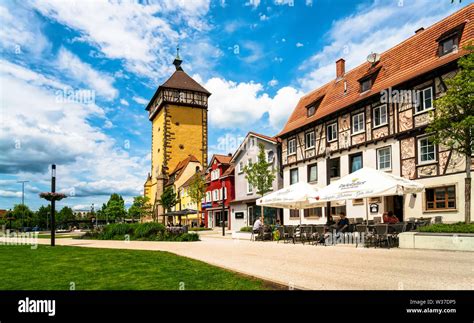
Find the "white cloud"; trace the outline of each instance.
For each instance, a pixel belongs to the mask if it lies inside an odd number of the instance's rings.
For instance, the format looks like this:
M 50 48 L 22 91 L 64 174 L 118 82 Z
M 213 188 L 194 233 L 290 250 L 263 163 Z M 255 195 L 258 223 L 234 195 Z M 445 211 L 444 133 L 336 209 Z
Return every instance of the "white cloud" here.
M 260 4 L 261 0 L 247 0 L 249 1 L 245 3 L 245 6 L 251 6 L 255 8 L 257 8 Z
M 167 75 L 170 71 L 170 60 L 176 46 L 180 41 L 189 43 L 191 47 L 196 41 L 197 33 L 210 29 L 205 17 L 209 10 L 209 0 L 165 0 L 146 5 L 135 2 L 82 1 L 72 4 L 58 0 L 46 0 L 39 2 L 28 3 L 43 15 L 79 32 L 81 36 L 75 39 L 79 41 L 84 41 L 97 48 L 106 57 L 110 59 L 118 59 L 123 61 L 126 69 L 141 76 L 154 79 Z
M 332 28 L 327 34 L 327 45 L 303 62 L 299 69 L 306 73 L 298 81 L 300 85 L 305 91 L 309 91 L 322 85 L 335 77 L 335 61 L 342 57 L 346 60 L 346 70 L 349 70 L 365 62 L 366 56 L 372 52 L 381 53 L 413 35 L 415 30 L 422 26 L 427 27 L 460 8 L 458 6 L 452 5 L 447 1 L 439 1 L 422 0 L 418 1 L 405 1 L 401 7 L 391 2 L 387 3 L 376 1 L 370 6 L 360 9 L 357 13 L 333 22 Z
M 305 45 L 300 42 L 297 42 L 296 45 L 296 47 L 300 48 L 298 47 L 302 47 Z
M 266 21 L 270 19 L 267 15 L 260 13 L 259 15 L 260 21 Z
M 104 109 L 94 104 L 70 103 L 58 102 L 56 92 L 62 84 L 55 80 L 9 62 L 5 64 L 0 64 L 9 68 L 1 70 L 0 77 L 1 86 L 0 89 L 0 114 L 2 118 L 2 130 L 0 134 L 0 173 L 18 175 L 36 185 L 47 185 L 49 177 L 48 166 L 53 163 L 57 163 L 58 190 L 70 190 L 77 186 L 76 192 L 84 196 L 88 193 L 84 187 L 107 190 L 104 194 L 116 191 L 131 195 L 140 193 L 148 163 L 143 157 L 131 157 L 127 150 L 117 147 L 117 142 L 91 123 L 93 119 L 103 120 L 105 115 Z
M 0 43 L 7 52 L 14 53 L 18 55 L 22 55 L 26 52 L 30 51 L 33 57 L 37 56 L 42 52 L 49 49 L 51 45 L 45 36 L 41 32 L 42 26 L 37 16 L 33 11 L 29 10 L 23 6 L 10 1 L 0 1 L 0 19 L 1 23 L 0 34 Z
M 285 87 L 278 90 L 276 95 L 272 98 L 266 93 L 263 92 L 264 88 L 261 83 L 245 82 L 239 83 L 219 78 L 212 78 L 203 85 L 213 94 L 209 99 L 209 116 L 212 127 L 234 129 L 247 126 L 253 122 L 257 122 L 265 113 L 269 113 L 269 120 L 270 124 L 276 131 L 280 130 L 289 115 L 303 93 L 291 87 Z
M 138 96 L 135 96 L 131 99 L 133 100 L 137 103 L 145 105 L 149 103 L 149 100 L 146 99 Z
M 76 56 L 64 48 L 61 48 L 58 53 L 57 66 L 60 70 L 66 73 L 66 75 L 78 82 L 82 83 L 88 86 L 99 95 L 109 100 L 114 99 L 118 94 L 118 90 L 114 88 L 113 84 L 114 80 L 113 78 L 103 73 L 98 72 L 89 65 L 83 62 Z
M 128 100 L 127 102 L 125 99 L 120 99 L 120 102 L 122 105 L 129 106 Z
M 0 188 L 0 197 L 5 197 L 9 198 L 14 197 L 18 197 L 18 198 L 22 196 L 22 192 L 15 191 L 1 190 Z
M 267 84 L 272 87 L 273 87 L 279 84 L 278 80 L 277 80 L 273 78 L 274 79 L 270 80 Z

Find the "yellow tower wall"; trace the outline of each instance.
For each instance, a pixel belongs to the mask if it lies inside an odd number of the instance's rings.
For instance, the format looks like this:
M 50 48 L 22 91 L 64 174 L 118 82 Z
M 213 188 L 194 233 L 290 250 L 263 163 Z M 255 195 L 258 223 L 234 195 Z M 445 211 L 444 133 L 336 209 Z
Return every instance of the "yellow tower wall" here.
M 207 143 L 203 139 L 203 117 L 206 113 L 206 110 L 199 108 L 188 107 L 184 106 L 169 105 L 168 110 L 168 116 L 170 119 L 170 125 L 169 127 L 170 139 L 169 143 L 171 147 L 167 148 L 169 152 L 168 168 L 170 172 L 175 168 L 178 163 L 186 158 L 190 155 L 194 155 L 199 161 L 202 166 L 207 162 L 203 160 L 203 149 Z

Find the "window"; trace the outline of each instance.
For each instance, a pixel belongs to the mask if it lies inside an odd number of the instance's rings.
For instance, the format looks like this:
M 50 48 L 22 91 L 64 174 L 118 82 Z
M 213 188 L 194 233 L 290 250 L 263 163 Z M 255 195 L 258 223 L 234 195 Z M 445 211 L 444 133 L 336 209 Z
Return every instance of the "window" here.
M 290 169 L 290 185 L 292 185 L 298 182 L 299 181 L 298 176 L 298 168 L 293 168 L 295 169 Z
M 227 199 L 227 188 L 225 187 L 220 189 L 219 190 L 219 196 L 221 200 L 223 199 Z
M 427 188 L 425 193 L 426 199 L 426 210 L 433 210 L 456 209 L 456 190 L 454 185 L 452 186 L 441 187 L 433 188 Z
M 373 111 L 374 127 L 376 127 L 387 124 L 387 105 L 383 105 L 376 107 Z
M 307 117 L 310 117 L 314 115 L 316 110 L 316 108 L 314 105 L 307 108 Z
M 304 217 L 321 217 L 322 215 L 322 209 L 323 208 L 319 207 L 318 208 L 304 209 Z
M 298 209 L 290 209 L 290 218 L 298 218 L 300 217 L 300 213 Z
M 296 153 L 296 139 L 294 138 L 288 140 L 288 155 L 291 155 Z
M 251 184 L 247 181 L 247 194 L 252 194 L 253 188 Z
M 310 182 L 317 182 L 317 164 L 307 165 L 307 181 Z
M 220 170 L 218 169 L 214 169 L 216 170 L 211 171 L 211 181 L 213 181 L 219 179 L 220 175 Z
M 244 169 L 244 166 L 243 161 L 240 161 L 238 165 L 238 172 L 239 174 L 243 173 Z
M 220 190 L 217 189 L 213 190 L 213 201 L 219 201 L 219 191 Z
M 363 112 L 352 116 L 352 133 L 354 134 L 359 133 L 364 131 L 364 114 Z
M 358 153 L 349 156 L 350 169 L 349 172 L 351 173 L 356 171 L 362 168 L 363 164 L 363 162 L 362 153 Z
M 427 137 L 419 139 L 418 140 L 418 145 L 419 163 L 426 163 L 434 161 L 436 161 L 435 154 L 435 144 L 433 143 L 431 138 Z
M 429 110 L 433 108 L 433 102 L 432 104 L 433 96 L 432 87 L 428 87 L 420 91 L 417 99 L 418 99 L 416 103 L 416 112 L 421 112 Z
M 334 123 L 327 126 L 327 141 L 330 142 L 336 140 L 337 140 L 337 123 Z
M 235 218 L 238 219 L 243 219 L 244 217 L 244 212 L 236 212 L 235 214 Z
M 313 131 L 309 132 L 308 131 L 305 135 L 305 149 L 314 148 L 315 144 L 315 132 Z
M 365 79 L 360 81 L 361 89 L 361 91 L 362 93 L 367 91 L 371 89 L 372 85 L 372 78 L 367 78 Z
M 330 170 L 330 178 L 335 178 L 340 177 L 340 158 L 333 158 L 335 159 L 330 159 L 329 164 Z
M 386 148 L 381 148 L 377 150 L 377 166 L 379 170 L 390 170 L 391 168 L 391 147 L 384 147 Z
M 272 151 L 268 151 L 267 156 L 267 162 L 269 163 L 273 163 L 274 159 L 274 152 Z

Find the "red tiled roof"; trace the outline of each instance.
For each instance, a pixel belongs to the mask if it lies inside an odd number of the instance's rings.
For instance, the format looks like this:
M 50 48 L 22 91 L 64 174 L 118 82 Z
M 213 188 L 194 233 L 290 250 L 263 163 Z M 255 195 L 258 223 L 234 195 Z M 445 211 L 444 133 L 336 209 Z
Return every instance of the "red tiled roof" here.
M 168 80 L 161 85 L 161 87 L 176 89 L 181 89 L 188 90 L 205 93 L 210 95 L 211 93 L 202 86 L 181 69 L 177 69 L 171 76 Z
M 374 67 L 368 62 L 364 63 L 348 72 L 339 80 L 333 80 L 319 88 L 302 97 L 292 113 L 283 129 L 277 136 L 282 136 L 292 131 L 365 99 L 386 89 L 402 83 L 422 74 L 454 61 L 467 53 L 462 48 L 474 39 L 474 4 L 471 4 L 424 30 L 419 32 L 406 40 L 381 54 L 380 61 Z M 464 23 L 465 25 L 459 44 L 460 49 L 457 53 L 453 53 L 438 57 L 438 44 L 437 40 L 440 36 Z M 369 74 L 375 69 L 379 69 L 378 74 L 370 90 L 361 94 L 359 81 L 363 76 Z M 306 109 L 309 105 L 322 98 L 322 100 L 314 115 L 308 118 Z M 344 81 L 347 81 L 347 93 L 344 95 Z
M 188 157 L 178 163 L 174 170 L 169 174 L 171 178 L 171 175 L 175 174 L 174 182 L 175 181 L 181 176 L 182 172 L 182 170 L 184 170 L 190 162 L 195 162 L 199 163 L 199 161 L 195 156 L 191 155 L 188 156 Z
M 234 164 L 231 164 L 230 167 L 228 167 L 226 171 L 223 173 L 221 177 L 225 177 L 231 175 L 233 172 L 235 167 Z
M 224 155 L 214 154 L 213 156 L 213 160 L 215 158 L 219 163 L 224 164 L 229 164 L 231 160 L 232 156 Z M 211 160 L 212 162 L 212 159 Z
M 251 134 L 257 137 L 259 137 L 266 140 L 275 142 L 276 143 L 278 141 L 276 137 L 272 137 L 257 133 L 251 131 L 251 132 L 248 133 Z

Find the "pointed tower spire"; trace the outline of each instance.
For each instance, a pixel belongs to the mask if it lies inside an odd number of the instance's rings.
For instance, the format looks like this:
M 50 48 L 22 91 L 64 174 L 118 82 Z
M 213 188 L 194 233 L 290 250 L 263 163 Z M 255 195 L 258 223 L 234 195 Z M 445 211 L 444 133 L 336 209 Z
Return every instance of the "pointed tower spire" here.
M 173 66 L 174 64 L 176 68 L 176 70 L 182 70 L 182 69 L 181 65 L 182 61 L 179 55 L 179 49 L 180 51 L 179 45 L 178 43 L 177 49 L 176 47 L 177 51 L 176 57 L 173 62 Z

